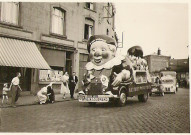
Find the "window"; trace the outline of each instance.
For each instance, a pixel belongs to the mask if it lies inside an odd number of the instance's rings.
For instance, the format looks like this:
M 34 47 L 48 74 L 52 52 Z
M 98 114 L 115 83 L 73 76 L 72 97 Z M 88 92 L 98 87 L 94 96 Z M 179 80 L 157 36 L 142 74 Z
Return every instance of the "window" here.
M 89 2 L 86 3 L 86 8 L 93 10 L 94 10 L 94 4 Z
M 4 22 L 13 24 L 18 25 L 19 11 L 19 3 L 17 2 L 2 2 L 1 7 L 1 21 Z
M 53 9 L 52 16 L 52 25 L 51 29 L 52 27 L 51 31 L 52 33 L 61 35 L 65 35 L 65 11 L 59 8 L 54 7 Z
M 84 34 L 84 39 L 88 39 L 93 35 L 94 31 L 94 21 L 92 19 L 86 18 L 85 21 Z
M 61 81 L 61 78 L 63 74 L 63 67 L 61 67 L 51 66 L 51 70 L 39 70 L 39 81 L 42 81 L 40 82 L 45 81 L 55 81 L 56 82 Z

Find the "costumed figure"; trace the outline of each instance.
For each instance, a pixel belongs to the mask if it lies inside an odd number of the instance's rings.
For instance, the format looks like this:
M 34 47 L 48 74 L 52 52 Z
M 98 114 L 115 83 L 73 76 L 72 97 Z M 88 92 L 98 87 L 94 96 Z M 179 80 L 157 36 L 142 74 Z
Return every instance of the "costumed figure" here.
M 134 46 L 130 48 L 129 48 L 127 52 L 128 55 L 133 65 L 133 70 L 147 71 L 146 72 L 146 80 L 149 82 L 151 82 L 151 78 L 149 72 L 147 62 L 144 58 L 143 60 L 143 51 L 141 47 L 139 46 Z M 141 77 L 144 79 L 144 77 L 140 76 Z
M 85 74 L 84 79 L 82 82 L 84 87 L 84 90 L 87 91 L 92 88 L 96 89 L 97 85 L 95 84 L 100 83 L 101 83 L 101 90 L 103 90 L 107 91 L 110 87 L 114 88 L 114 86 L 117 90 L 118 85 L 123 81 L 127 81 L 131 79 L 132 69 L 132 64 L 129 58 L 125 56 L 116 56 L 116 43 L 114 39 L 109 37 L 105 35 L 93 35 L 95 36 L 91 36 L 87 43 L 87 50 L 88 48 L 90 62 L 87 63 L 86 66 L 87 73 Z M 97 92 L 99 91 L 98 87 Z

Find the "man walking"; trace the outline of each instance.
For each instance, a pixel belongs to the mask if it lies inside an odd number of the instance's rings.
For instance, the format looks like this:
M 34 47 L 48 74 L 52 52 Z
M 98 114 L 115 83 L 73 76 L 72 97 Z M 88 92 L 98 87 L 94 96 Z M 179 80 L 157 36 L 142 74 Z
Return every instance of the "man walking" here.
M 12 94 L 12 100 L 11 105 L 12 107 L 16 107 L 15 104 L 15 102 L 16 96 L 18 92 L 18 88 L 22 91 L 21 87 L 19 86 L 20 80 L 19 78 L 21 77 L 21 73 L 19 72 L 18 71 L 16 75 L 18 75 L 12 79 L 10 87 Z
M 75 88 L 78 81 L 78 79 L 75 72 L 73 72 L 72 76 L 69 77 L 69 86 L 71 98 L 73 98 Z

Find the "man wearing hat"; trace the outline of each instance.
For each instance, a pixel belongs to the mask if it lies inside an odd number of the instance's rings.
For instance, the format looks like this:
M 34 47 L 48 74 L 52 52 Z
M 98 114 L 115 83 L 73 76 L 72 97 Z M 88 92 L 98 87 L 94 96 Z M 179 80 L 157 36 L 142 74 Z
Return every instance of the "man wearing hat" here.
M 90 63 L 89 61 L 86 65 L 87 73 L 85 76 L 88 78 L 85 78 L 83 82 L 84 86 L 88 86 L 88 83 L 93 82 L 95 81 L 99 83 L 100 81 L 105 86 L 103 87 L 108 87 L 109 85 L 110 84 L 114 86 L 118 86 L 123 80 L 127 80 L 130 78 L 131 74 L 131 63 L 129 59 L 128 59 L 124 56 L 116 56 L 116 41 L 112 38 L 109 37 L 105 35 L 93 35 L 95 36 L 91 36 L 87 43 L 87 50 L 88 48 Z M 108 82 L 110 81 L 111 83 Z

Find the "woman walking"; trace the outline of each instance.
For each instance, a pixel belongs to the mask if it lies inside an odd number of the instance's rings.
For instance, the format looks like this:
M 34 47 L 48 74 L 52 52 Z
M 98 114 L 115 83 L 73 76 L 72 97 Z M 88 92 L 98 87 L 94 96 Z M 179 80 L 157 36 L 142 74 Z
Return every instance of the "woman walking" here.
M 61 89 L 60 93 L 63 94 L 63 99 L 64 99 L 66 94 L 70 93 L 70 91 L 68 85 L 69 80 L 69 76 L 67 72 L 64 72 L 66 73 L 62 76 L 61 81 L 62 79 Z

